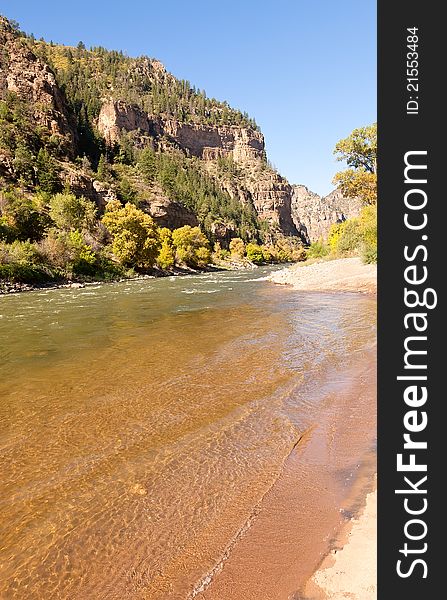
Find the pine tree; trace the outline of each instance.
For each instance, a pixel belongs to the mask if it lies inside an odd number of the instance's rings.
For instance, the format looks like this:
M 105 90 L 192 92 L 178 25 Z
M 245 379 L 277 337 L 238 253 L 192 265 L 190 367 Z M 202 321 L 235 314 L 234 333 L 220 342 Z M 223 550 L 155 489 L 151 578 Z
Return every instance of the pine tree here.
M 58 174 L 58 170 L 55 162 L 46 149 L 41 148 L 38 153 L 36 165 L 37 176 L 37 180 L 40 190 L 51 194 L 56 193 L 61 190 L 61 183 Z

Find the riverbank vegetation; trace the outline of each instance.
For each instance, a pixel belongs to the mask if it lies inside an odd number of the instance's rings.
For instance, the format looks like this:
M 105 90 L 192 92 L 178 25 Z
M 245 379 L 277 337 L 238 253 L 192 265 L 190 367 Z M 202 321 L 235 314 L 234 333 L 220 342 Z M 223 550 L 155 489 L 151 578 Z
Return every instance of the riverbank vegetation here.
M 301 260 L 305 259 L 305 252 L 298 240 L 284 237 L 268 244 L 246 243 L 242 238 L 233 238 L 227 250 L 216 241 L 212 250 L 212 243 L 199 226 L 186 225 L 172 230 L 157 226 L 152 217 L 140 209 L 133 202 L 110 201 L 101 215 L 93 202 L 83 197 L 77 197 L 68 190 L 51 195 L 42 191 L 30 196 L 21 191 L 9 190 L 0 193 L 0 279 L 15 282 L 42 283 L 48 281 L 80 279 L 112 279 L 156 271 L 169 272 L 176 268 L 203 269 L 212 263 L 223 266 L 227 263 L 242 267 L 248 263 L 261 264 Z

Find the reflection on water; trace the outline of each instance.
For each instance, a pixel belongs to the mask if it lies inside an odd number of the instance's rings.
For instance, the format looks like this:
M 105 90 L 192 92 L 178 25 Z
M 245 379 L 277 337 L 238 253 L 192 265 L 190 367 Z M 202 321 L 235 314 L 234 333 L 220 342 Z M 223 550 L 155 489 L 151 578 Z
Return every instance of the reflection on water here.
M 53 290 L 0 298 L 0 370 L 1 523 L 0 598 L 41 599 L 139 598 L 154 599 L 185 598 L 200 578 L 220 560 L 223 550 L 243 526 L 255 506 L 278 476 L 284 459 L 302 432 L 317 420 L 321 396 L 312 392 L 330 368 L 341 371 L 356 357 L 367 351 L 374 342 L 374 300 L 353 294 L 299 294 L 268 283 L 261 268 L 253 273 L 224 273 L 86 287 L 78 290 Z

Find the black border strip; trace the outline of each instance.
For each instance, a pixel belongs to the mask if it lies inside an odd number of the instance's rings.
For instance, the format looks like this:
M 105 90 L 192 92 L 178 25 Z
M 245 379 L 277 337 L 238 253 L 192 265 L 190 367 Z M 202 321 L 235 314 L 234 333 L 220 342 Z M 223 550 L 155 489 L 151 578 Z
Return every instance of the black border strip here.
M 446 529 L 442 511 L 445 503 L 441 487 L 443 483 L 447 417 L 443 416 L 446 397 L 441 381 L 445 353 L 443 335 L 446 330 L 441 290 L 445 280 L 447 249 L 445 242 L 447 235 L 446 199 L 442 178 L 447 169 L 444 159 L 445 100 L 441 88 L 445 86 L 445 54 L 446 26 L 439 14 L 443 3 L 378 0 L 378 127 L 379 148 L 378 175 L 379 244 L 378 289 L 378 587 L 378 600 L 425 600 L 439 597 L 444 587 L 441 579 L 442 544 Z M 432 288 L 437 292 L 437 308 L 417 307 L 413 309 L 405 306 L 404 287 L 417 291 L 422 299 L 423 289 Z M 408 31 L 412 27 L 417 27 L 417 91 L 407 87 L 414 72 L 407 76 Z M 410 189 L 420 189 L 427 194 L 427 206 L 417 210 L 405 208 L 405 193 Z M 422 427 L 425 411 L 428 425 L 417 432 L 411 432 L 411 439 L 427 443 L 427 449 L 403 450 L 405 427 Z M 422 395 L 422 386 L 426 386 L 428 395 L 425 403 L 411 406 L 404 400 L 404 392 L 411 385 Z M 426 179 L 428 183 L 404 182 L 405 154 L 412 151 L 426 151 L 427 155 L 408 155 L 407 160 L 428 167 L 406 172 L 411 180 Z M 427 471 L 397 471 L 397 455 L 402 454 L 404 464 L 411 461 L 410 453 L 415 455 L 415 463 L 427 466 Z M 409 317 L 405 328 L 405 315 L 414 312 L 426 313 L 427 331 L 415 332 L 415 319 Z M 409 364 L 427 365 L 426 369 L 405 367 L 405 339 L 411 347 L 428 353 L 406 356 Z M 406 211 L 413 223 L 427 215 L 427 225 L 423 229 L 411 230 L 403 224 Z M 405 269 L 411 265 L 416 268 L 406 272 L 408 278 L 421 277 L 426 266 L 428 275 L 426 282 L 412 285 L 405 281 Z M 422 202 L 425 194 L 417 192 L 406 197 L 408 202 Z M 418 101 L 418 111 L 407 112 L 407 102 L 413 99 Z M 418 492 L 394 493 L 401 489 L 411 489 L 404 476 L 412 481 Z M 407 256 L 413 256 L 417 245 L 425 247 L 429 256 L 421 248 L 411 260 L 405 259 L 404 248 L 408 247 Z M 397 380 L 398 376 L 426 376 L 427 380 Z M 426 336 L 427 340 L 408 340 L 408 336 Z M 427 508 L 419 515 L 407 513 L 425 508 L 425 500 Z M 420 540 L 409 539 L 405 532 L 414 537 L 422 536 Z M 427 305 L 435 297 L 429 292 Z M 398 560 L 401 571 L 406 577 L 398 575 Z M 422 318 L 417 320 L 419 327 L 425 323 Z M 405 553 L 405 542 L 412 553 Z

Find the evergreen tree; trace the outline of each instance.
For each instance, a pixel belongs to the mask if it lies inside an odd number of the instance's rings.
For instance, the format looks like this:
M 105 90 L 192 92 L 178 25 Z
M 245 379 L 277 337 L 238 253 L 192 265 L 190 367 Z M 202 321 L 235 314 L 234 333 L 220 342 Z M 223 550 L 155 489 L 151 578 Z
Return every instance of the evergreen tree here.
M 52 194 L 58 192 L 61 188 L 61 184 L 58 175 L 58 170 L 55 162 L 46 149 L 41 148 L 38 153 L 36 165 L 36 171 L 38 186 L 44 192 Z

